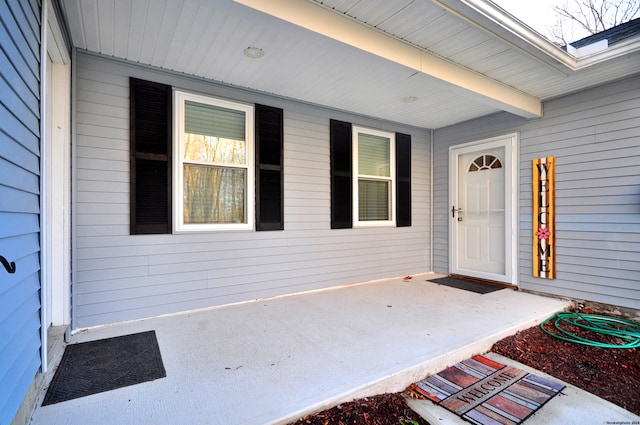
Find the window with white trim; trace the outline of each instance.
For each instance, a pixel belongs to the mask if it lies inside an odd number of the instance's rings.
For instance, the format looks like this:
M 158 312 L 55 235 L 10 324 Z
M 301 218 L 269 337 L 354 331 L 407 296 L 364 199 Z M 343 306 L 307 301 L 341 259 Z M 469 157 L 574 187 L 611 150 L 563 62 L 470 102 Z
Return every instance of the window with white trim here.
M 395 225 L 395 219 L 394 215 L 396 198 L 395 193 L 395 180 L 396 176 L 395 165 L 395 134 L 361 127 L 354 126 L 352 139 L 353 147 L 353 168 L 354 172 L 353 191 L 353 220 L 355 226 L 370 226 Z
M 253 106 L 175 90 L 174 95 L 174 129 L 173 182 L 174 190 L 173 205 L 174 231 L 179 231 L 254 229 L 254 110 Z

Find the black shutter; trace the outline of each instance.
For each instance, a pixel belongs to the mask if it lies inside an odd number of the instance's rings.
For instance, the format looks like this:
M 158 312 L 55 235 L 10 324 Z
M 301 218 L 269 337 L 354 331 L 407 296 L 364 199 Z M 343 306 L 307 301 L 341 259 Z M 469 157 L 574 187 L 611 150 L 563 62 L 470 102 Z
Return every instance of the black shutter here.
M 330 172 L 331 180 L 331 229 L 352 228 L 352 209 L 353 205 L 352 186 L 352 127 L 350 123 L 334 120 L 330 120 L 330 158 L 331 168 Z
M 257 231 L 284 230 L 283 151 L 283 110 L 277 108 L 261 105 L 255 105 L 255 130 L 256 174 L 256 227 Z
M 171 86 L 130 78 L 130 234 L 152 234 L 171 233 L 171 143 L 172 125 Z
M 411 226 L 411 135 L 396 133 L 396 227 L 402 227 Z

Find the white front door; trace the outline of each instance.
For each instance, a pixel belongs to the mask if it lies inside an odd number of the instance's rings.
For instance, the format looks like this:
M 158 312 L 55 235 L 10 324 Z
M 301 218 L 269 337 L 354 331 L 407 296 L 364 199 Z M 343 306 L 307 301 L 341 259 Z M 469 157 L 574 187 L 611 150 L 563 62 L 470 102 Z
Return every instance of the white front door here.
M 516 190 L 514 166 L 515 162 L 516 135 L 511 135 L 454 147 L 450 149 L 450 246 L 450 273 L 469 276 L 512 284 L 516 284 L 514 273 L 516 260 L 515 243 L 516 230 L 515 211 Z

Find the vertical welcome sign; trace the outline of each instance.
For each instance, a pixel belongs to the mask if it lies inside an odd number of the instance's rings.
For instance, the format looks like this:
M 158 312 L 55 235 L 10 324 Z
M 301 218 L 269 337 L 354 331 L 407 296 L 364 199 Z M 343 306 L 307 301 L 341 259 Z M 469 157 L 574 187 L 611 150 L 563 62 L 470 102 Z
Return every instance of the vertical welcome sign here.
M 556 270 L 555 263 L 555 157 L 533 159 L 532 170 L 533 192 L 533 275 L 540 278 L 555 279 Z

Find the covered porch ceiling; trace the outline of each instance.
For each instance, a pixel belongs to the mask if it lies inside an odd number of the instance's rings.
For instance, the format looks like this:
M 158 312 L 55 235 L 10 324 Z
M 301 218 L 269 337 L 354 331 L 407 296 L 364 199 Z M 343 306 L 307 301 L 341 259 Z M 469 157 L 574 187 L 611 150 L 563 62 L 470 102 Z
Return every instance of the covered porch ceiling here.
M 498 112 L 505 111 L 527 118 L 541 117 L 544 100 L 637 73 L 640 65 L 640 39 L 577 60 L 486 0 L 163 0 L 61 0 L 73 46 L 83 50 L 313 104 L 420 127 L 435 129 Z M 262 49 L 263 57 L 251 58 L 244 54 L 248 47 Z

